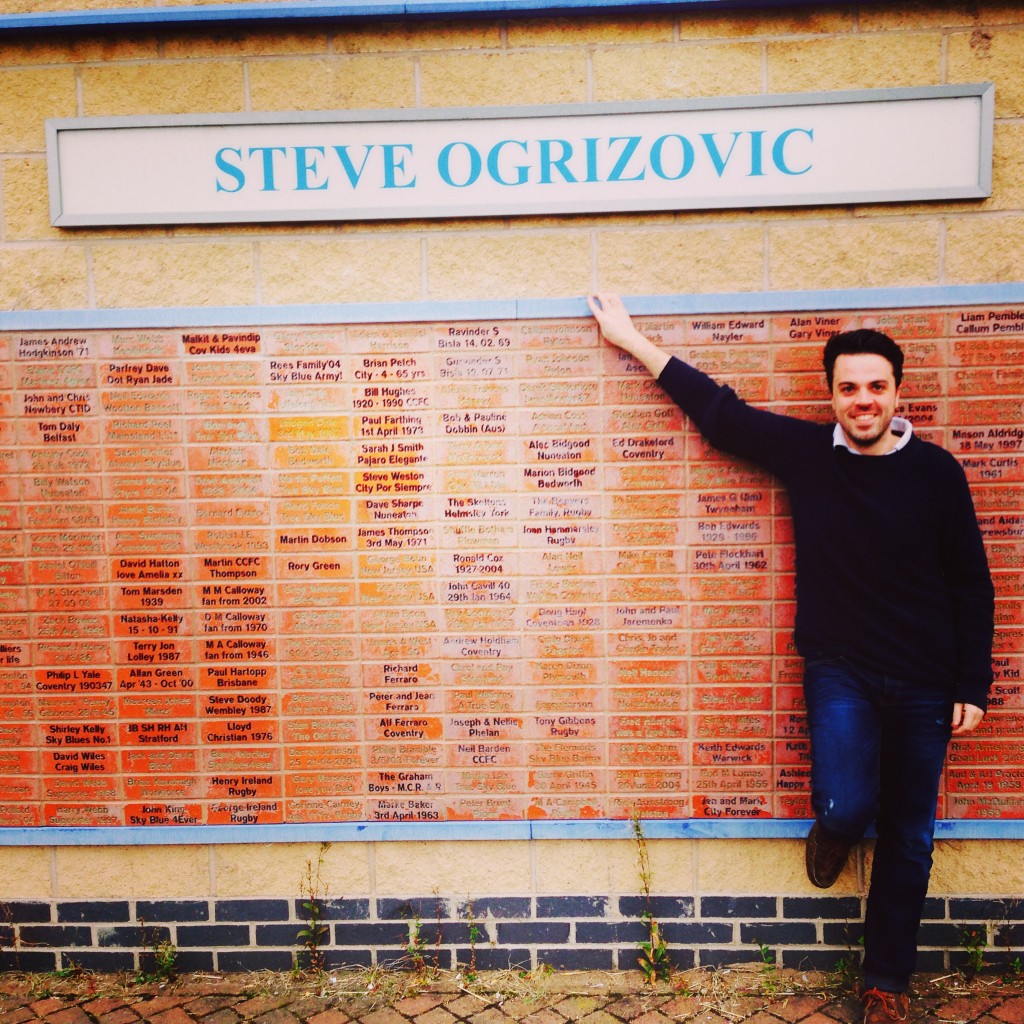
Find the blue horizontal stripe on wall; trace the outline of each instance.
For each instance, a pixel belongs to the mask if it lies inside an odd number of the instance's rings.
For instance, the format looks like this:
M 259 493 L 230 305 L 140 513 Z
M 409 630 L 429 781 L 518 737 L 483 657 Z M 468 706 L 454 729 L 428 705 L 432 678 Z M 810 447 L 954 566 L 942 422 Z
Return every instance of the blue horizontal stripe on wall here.
M 340 0 L 277 0 L 272 2 L 203 5 L 199 6 L 118 8 L 27 13 L 0 15 L 0 31 L 55 30 L 122 26 L 187 25 L 232 22 L 384 19 L 470 15 L 549 15 L 557 13 L 586 13 L 656 9 L 660 7 L 723 10 L 783 6 L 783 0 L 763 0 L 745 3 L 740 0 L 645 0 L 639 3 L 628 0 L 407 0 L 401 3 L 390 0 L 362 0 L 358 3 Z M 813 0 L 789 0 L 784 6 L 805 6 Z
M 350 822 L 241 826 L 153 826 L 0 828 L 0 846 L 120 846 L 322 842 L 463 841 L 586 839 L 635 839 L 629 820 L 567 820 L 422 822 Z M 649 839 L 803 839 L 811 822 L 798 819 L 745 819 L 728 821 L 696 819 L 656 819 L 643 821 L 644 836 Z M 937 840 L 987 839 L 1024 839 L 1024 820 L 940 820 L 935 827 Z
M 543 299 L 435 301 L 351 304 L 205 307 L 159 307 L 112 309 L 67 309 L 0 311 L 0 330 L 59 330 L 117 328 L 168 328 L 374 323 L 590 317 L 584 296 Z M 793 291 L 624 296 L 633 315 L 781 312 L 808 310 L 873 309 L 1024 302 L 1024 281 L 994 284 Z

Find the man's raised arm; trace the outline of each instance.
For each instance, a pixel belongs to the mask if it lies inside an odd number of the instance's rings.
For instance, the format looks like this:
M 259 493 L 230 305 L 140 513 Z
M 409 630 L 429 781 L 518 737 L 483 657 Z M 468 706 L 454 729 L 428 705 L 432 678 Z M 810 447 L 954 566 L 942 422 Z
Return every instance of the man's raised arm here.
M 607 340 L 639 360 L 657 380 L 671 356 L 652 342 L 637 330 L 620 297 L 616 293 L 599 292 L 587 298 L 588 306 L 596 319 L 602 334 Z

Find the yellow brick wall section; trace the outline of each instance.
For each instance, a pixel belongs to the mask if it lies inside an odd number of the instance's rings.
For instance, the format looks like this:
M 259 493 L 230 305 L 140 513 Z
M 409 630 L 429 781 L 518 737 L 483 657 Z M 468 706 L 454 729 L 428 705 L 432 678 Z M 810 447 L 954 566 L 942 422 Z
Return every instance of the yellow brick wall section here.
M 315 59 L 294 59 L 253 62 L 249 69 L 250 92 L 252 108 L 259 111 L 402 108 L 415 106 L 416 67 L 414 58 L 403 56 L 358 55 Z
M 254 255 L 252 244 L 243 240 L 202 242 L 153 242 L 146 244 L 98 243 L 92 246 L 93 272 L 96 305 L 100 308 L 119 308 L 137 306 L 188 306 L 251 305 L 256 298 Z
M 629 895 L 641 892 L 636 843 L 631 840 L 549 840 L 534 842 L 333 843 L 322 850 L 316 843 L 129 847 L 5 848 L 0 900 L 197 898 L 300 897 L 312 871 L 323 897 L 397 897 L 434 892 L 470 899 L 491 895 Z M 698 840 L 647 840 L 651 893 L 667 895 L 734 894 L 738 895 L 821 894 L 805 878 L 801 840 L 702 839 Z M 1024 890 L 1024 866 L 1018 840 L 937 841 L 930 893 L 934 896 L 976 896 L 1012 894 Z M 830 895 L 864 895 L 874 845 L 868 842 L 855 851 Z
M 292 240 L 262 241 L 259 247 L 262 289 L 261 301 L 266 304 L 411 301 L 419 299 L 422 289 L 422 265 L 420 240 L 404 234 L 375 234 L 369 237 L 349 238 L 342 240 L 301 238 Z

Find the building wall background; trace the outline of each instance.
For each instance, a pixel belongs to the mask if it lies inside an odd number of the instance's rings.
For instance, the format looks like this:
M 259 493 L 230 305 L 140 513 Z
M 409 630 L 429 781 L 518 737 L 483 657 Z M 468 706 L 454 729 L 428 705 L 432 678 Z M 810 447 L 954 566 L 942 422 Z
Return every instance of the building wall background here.
M 1024 281 L 1024 10 L 1018 4 L 818 5 L 720 13 L 679 8 L 612 17 L 598 13 L 515 19 L 291 22 L 0 34 L 0 311 L 30 311 L 578 297 L 599 286 L 631 294 L 749 292 L 994 283 Z M 341 224 L 58 230 L 49 225 L 44 127 L 48 117 L 591 102 L 895 87 L 980 81 L 995 82 L 994 187 L 988 201 L 845 207 Z M 302 916 L 303 878 L 320 864 L 322 896 L 339 902 L 331 938 L 339 960 L 397 954 L 409 919 L 433 920 L 443 899 L 448 957 L 466 953 L 468 913 L 486 921 L 484 949 L 515 949 L 556 966 L 634 966 L 639 880 L 634 843 L 608 840 L 512 841 L 246 844 L 123 847 L 33 846 L 4 848 L 0 892 L 0 957 L 10 966 L 120 966 L 149 941 L 139 921 L 165 930 L 196 967 L 288 966 Z M 681 964 L 758 958 L 760 941 L 786 949 L 781 962 L 828 967 L 857 943 L 844 922 L 860 918 L 871 849 L 864 849 L 827 897 L 808 886 L 798 839 L 651 840 L 652 886 Z M 994 949 L 1021 945 L 1024 866 L 1013 840 L 939 842 L 922 966 L 945 970 L 963 950 L 963 929 L 980 924 Z M 21 0 L 4 11 L 76 10 L 84 3 Z

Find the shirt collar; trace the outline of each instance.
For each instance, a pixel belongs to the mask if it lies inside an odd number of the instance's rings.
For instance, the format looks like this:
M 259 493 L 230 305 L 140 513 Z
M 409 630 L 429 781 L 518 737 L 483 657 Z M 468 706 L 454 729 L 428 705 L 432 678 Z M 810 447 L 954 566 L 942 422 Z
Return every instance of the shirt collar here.
M 891 454 L 904 448 L 911 438 L 913 433 L 912 423 L 903 417 L 893 417 L 890 427 L 892 433 L 898 436 L 897 444 L 885 454 Z M 838 422 L 833 429 L 833 446 L 845 448 L 853 454 L 859 455 L 864 454 L 849 443 Z

